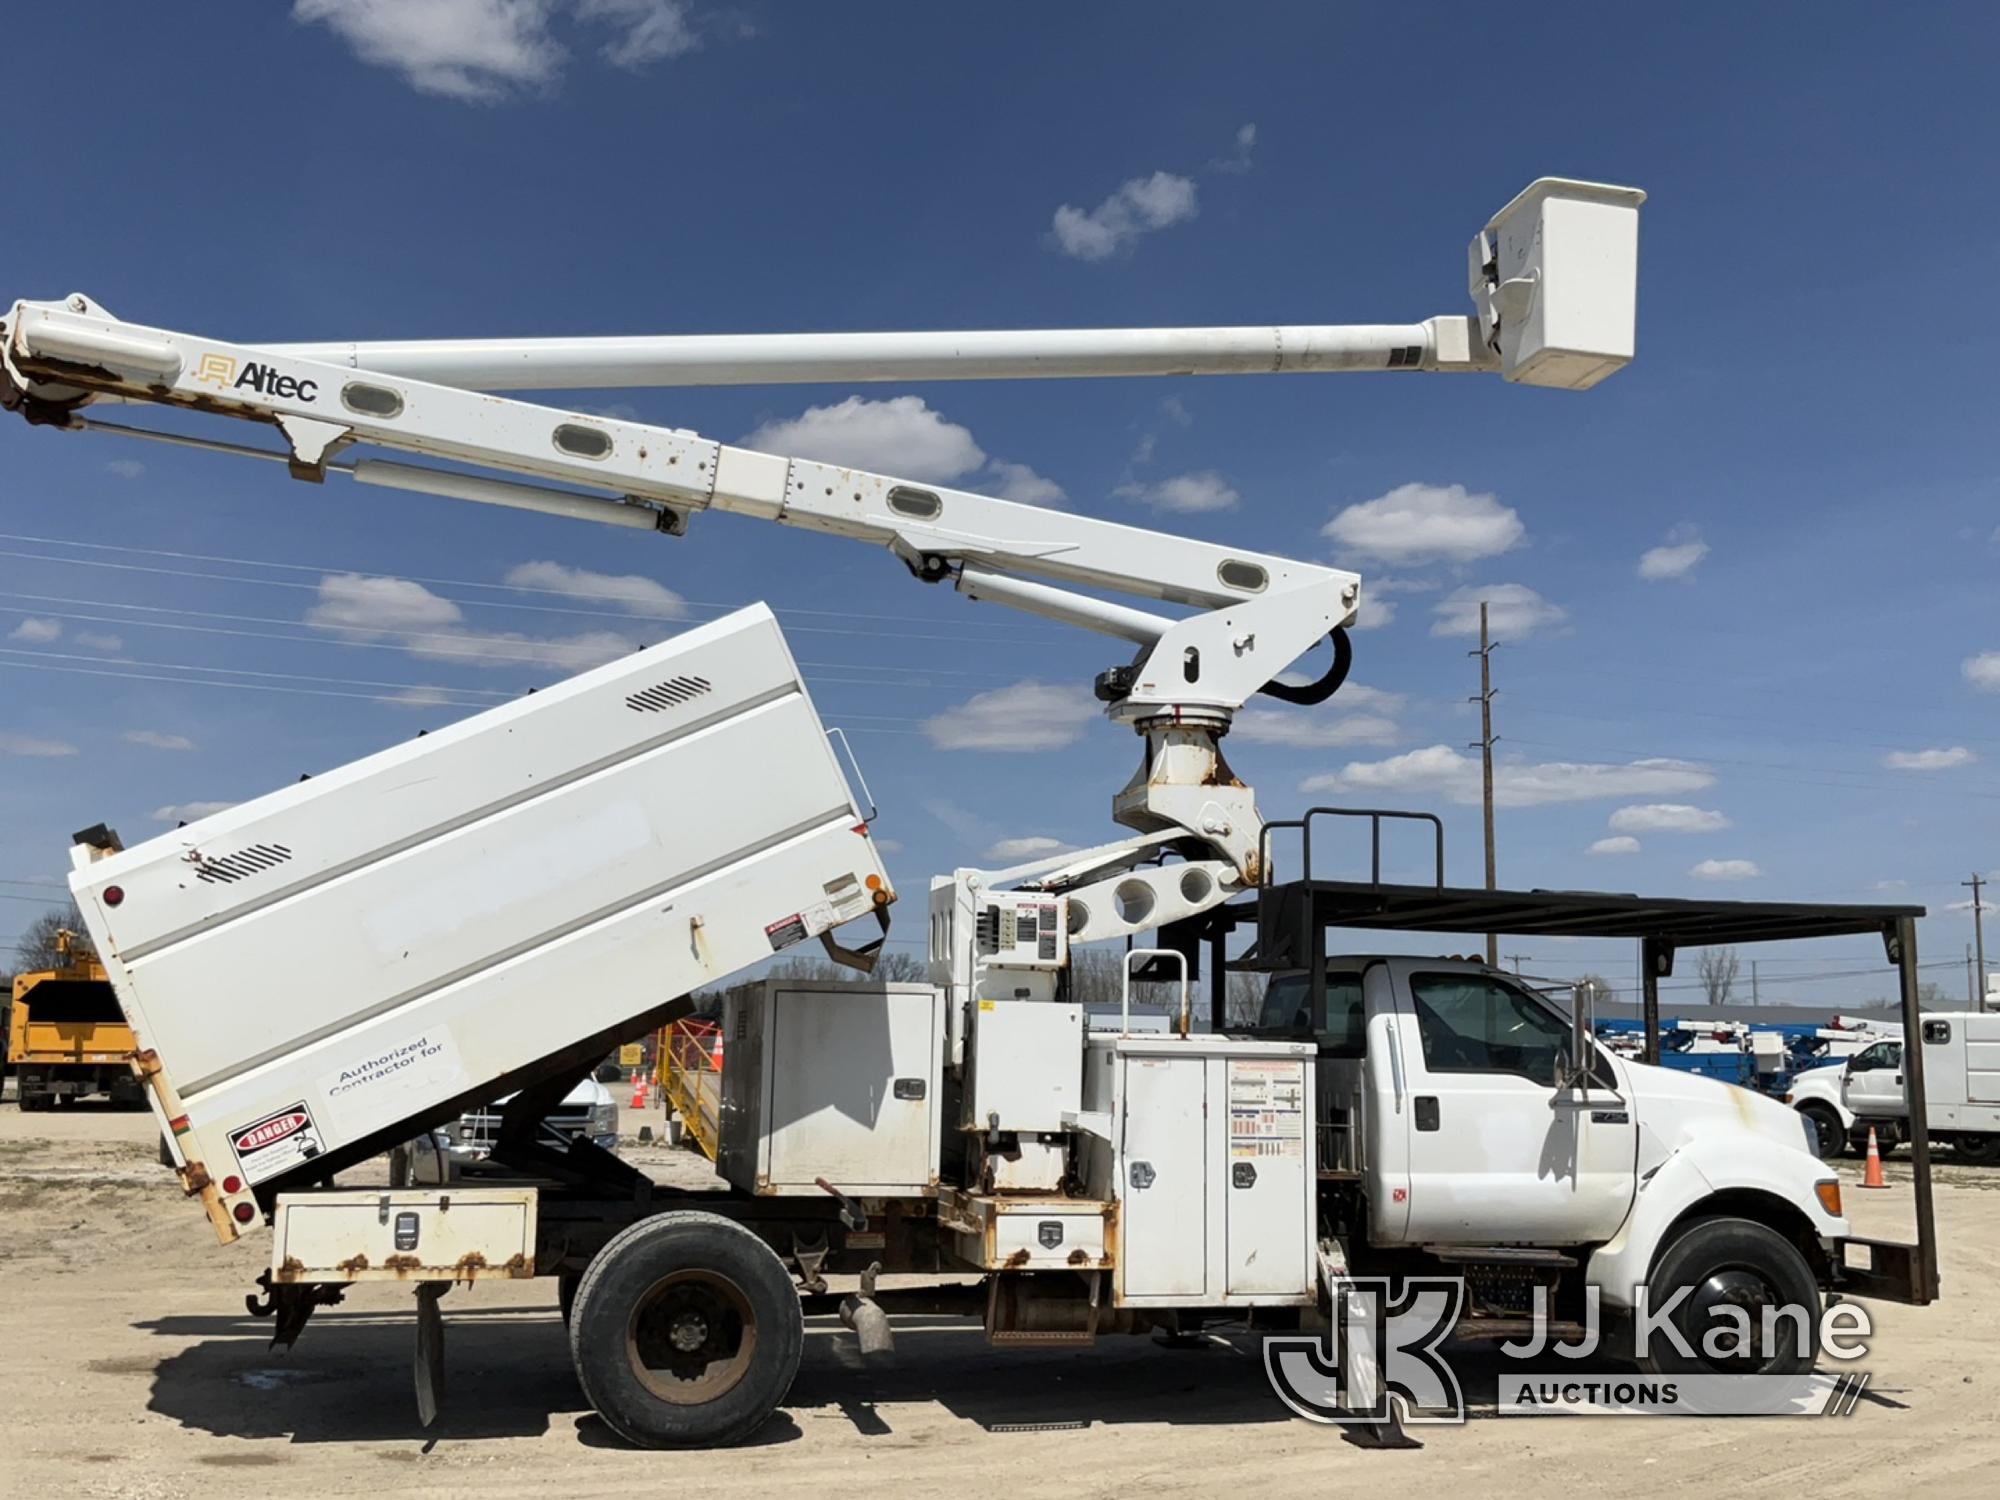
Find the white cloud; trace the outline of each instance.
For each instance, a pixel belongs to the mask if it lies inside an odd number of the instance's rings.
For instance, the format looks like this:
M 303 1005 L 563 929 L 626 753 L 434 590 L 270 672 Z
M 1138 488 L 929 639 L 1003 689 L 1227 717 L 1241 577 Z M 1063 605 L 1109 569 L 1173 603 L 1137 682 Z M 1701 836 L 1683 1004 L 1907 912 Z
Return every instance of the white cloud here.
M 1648 758 L 1625 763 L 1503 762 L 1495 766 L 1495 802 L 1498 807 L 1518 808 L 1640 795 L 1682 793 L 1704 789 L 1714 783 L 1714 775 L 1698 764 L 1676 759 Z M 1324 791 L 1439 795 L 1458 805 L 1475 806 L 1482 802 L 1480 759 L 1440 744 L 1374 762 L 1351 762 L 1340 771 L 1311 776 L 1301 785 L 1302 792 Z
M 459 624 L 463 614 L 457 604 L 432 593 L 421 584 L 403 578 L 346 573 L 322 576 L 318 589 L 318 601 L 307 609 L 304 622 L 317 628 L 350 629 L 380 636 Z
M 28 758 L 51 758 L 73 756 L 78 753 L 76 747 L 65 742 L 5 732 L 0 732 L 0 754 Z
M 646 64 L 698 50 L 702 42 L 691 21 L 687 0 L 579 0 L 577 11 L 580 20 L 604 22 L 617 31 L 602 53 L 613 65 L 630 70 L 642 69 Z
M 919 397 L 907 395 L 877 401 L 853 395 L 834 405 L 809 408 L 799 417 L 766 422 L 741 440 L 744 447 L 928 482 L 948 482 L 976 470 L 986 462 L 986 455 L 967 428 L 944 418 Z
M 1711 550 L 1701 538 L 1698 530 L 1691 525 L 1681 525 L 1670 531 L 1664 544 L 1648 550 L 1640 558 L 1636 572 L 1641 579 L 1651 581 L 1686 578 Z
M 950 750 L 1036 751 L 1063 748 L 1078 741 L 1097 716 L 1097 707 L 1087 694 L 1075 688 L 1029 680 L 986 692 L 926 720 L 923 728 L 935 747 Z
M 1234 139 L 1234 155 L 1211 162 L 1212 169 L 1220 172 L 1232 174 L 1246 173 L 1252 169 L 1252 154 L 1257 142 L 1257 126 L 1253 123 L 1246 123 L 1237 130 Z
M 1887 769 L 1911 771 L 1932 771 L 1962 767 L 1977 762 L 1978 758 L 1975 752 L 1963 745 L 1944 748 L 1930 748 L 1917 751 L 1893 751 L 1883 757 L 1883 764 Z
M 9 639 L 39 644 L 51 643 L 58 640 L 62 633 L 62 626 L 57 620 L 43 618 L 29 617 L 22 620 L 9 635 Z
M 186 803 L 165 805 L 154 810 L 151 815 L 153 820 L 164 823 L 194 822 L 235 806 L 235 802 L 221 801 L 199 801 Z
M 982 857 L 997 863 L 1017 863 L 1040 857 L 1070 852 L 1077 846 L 1043 835 L 999 839 L 986 849 Z
M 1397 605 L 1393 599 L 1384 599 L 1370 592 L 1364 583 L 1362 598 L 1359 603 L 1352 628 L 1362 630 L 1382 628 L 1392 623 L 1396 615 Z
M 890 838 L 873 838 L 872 841 L 879 852 L 890 855 L 903 853 L 905 847 L 901 841 Z
M 1068 498 L 1062 486 L 1038 473 L 1029 466 L 995 459 L 987 468 L 990 480 L 987 486 L 1000 498 L 1020 503 L 1049 507 L 1060 507 Z
M 633 613 L 669 619 L 683 619 L 688 612 L 683 597 L 654 580 L 640 575 L 609 575 L 548 561 L 533 561 L 516 566 L 505 575 L 505 583 L 519 588 L 543 590 L 579 599 L 615 604 Z
M 566 54 L 548 30 L 553 0 L 295 0 L 291 17 L 300 24 L 323 23 L 348 44 L 363 62 L 397 71 L 418 91 L 470 102 L 501 100 L 517 89 L 544 86 L 554 81 Z
M 1736 881 L 1761 878 L 1764 872 L 1755 862 L 1747 859 L 1706 859 L 1691 867 L 1688 873 L 1692 878 L 1713 881 Z
M 92 631 L 80 631 L 75 638 L 75 643 L 86 649 L 107 652 L 117 652 L 122 650 L 124 645 L 122 637 L 111 633 Z
M 397 72 L 418 91 L 467 102 L 492 103 L 555 84 L 568 55 L 550 24 L 561 6 L 554 0 L 294 0 L 291 17 L 301 25 L 325 24 L 365 62 Z M 688 0 L 573 0 L 576 19 L 608 36 L 600 52 L 612 65 L 632 70 L 695 50 L 702 44 Z
M 145 465 L 140 461 L 128 459 L 120 459 L 107 462 L 105 466 L 107 471 L 119 477 L 130 480 L 140 478 L 145 472 Z
M 1435 562 L 1462 564 L 1502 554 L 1522 544 L 1527 530 L 1514 509 L 1500 504 L 1493 494 L 1468 492 L 1463 485 L 1438 486 L 1409 482 L 1377 498 L 1346 507 L 1325 524 L 1321 532 L 1349 553 L 1399 566 Z
M 1488 604 L 1489 631 L 1493 639 L 1518 641 L 1527 638 L 1539 629 L 1560 625 L 1567 619 L 1567 610 L 1544 599 L 1534 590 L 1516 582 L 1491 585 L 1467 586 L 1454 591 L 1432 608 L 1435 618 L 1430 633 L 1435 637 L 1478 636 L 1480 603 Z
M 1128 484 L 1119 486 L 1113 493 L 1121 498 L 1136 500 L 1158 511 L 1173 513 L 1197 513 L 1234 509 L 1240 502 L 1240 494 L 1216 471 L 1206 470 L 1181 474 L 1150 485 Z
M 1722 812 L 1682 804 L 1654 803 L 1622 807 L 1613 812 L 1609 819 L 1609 827 L 1616 831 L 1628 833 L 1703 833 L 1723 830 L 1733 826 Z
M 636 650 L 639 642 L 621 633 L 602 629 L 557 637 L 539 637 L 511 631 L 486 631 L 465 626 L 459 605 L 408 579 L 350 574 L 325 575 L 320 581 L 317 602 L 304 613 L 307 625 L 362 640 L 394 640 L 416 658 L 491 667 L 531 665 L 577 672 L 610 661 Z
M 1160 410 L 1174 425 L 1184 428 L 1189 427 L 1193 424 L 1194 418 L 1181 399 L 1175 396 L 1169 396 L 1160 401 Z
M 1369 714 L 1329 717 L 1299 708 L 1287 710 L 1250 708 L 1237 711 L 1229 736 L 1249 743 L 1278 745 L 1295 748 L 1322 748 L 1352 746 L 1389 746 L 1403 738 L 1394 719 Z
M 448 708 L 461 706 L 450 695 L 449 690 L 431 685 L 418 685 L 378 697 L 375 701 L 392 706 L 416 709 Z
M 1994 651 L 1967 658 L 1962 663 L 1962 673 L 1966 680 L 1977 689 L 1984 691 L 2000 691 L 2000 651 Z
M 1599 839 L 1590 845 L 1587 852 L 1594 856 L 1619 856 L 1640 853 L 1642 848 L 1640 840 L 1634 837 L 1621 835 Z
M 1198 211 L 1196 186 L 1193 179 L 1156 170 L 1151 176 L 1129 179 L 1093 209 L 1087 211 L 1066 203 L 1056 210 L 1052 223 L 1054 243 L 1065 255 L 1091 262 L 1104 261 L 1134 245 L 1140 237 L 1194 217 Z
M 196 743 L 186 736 L 149 729 L 126 730 L 121 737 L 128 743 L 165 751 L 192 751 L 197 748 Z

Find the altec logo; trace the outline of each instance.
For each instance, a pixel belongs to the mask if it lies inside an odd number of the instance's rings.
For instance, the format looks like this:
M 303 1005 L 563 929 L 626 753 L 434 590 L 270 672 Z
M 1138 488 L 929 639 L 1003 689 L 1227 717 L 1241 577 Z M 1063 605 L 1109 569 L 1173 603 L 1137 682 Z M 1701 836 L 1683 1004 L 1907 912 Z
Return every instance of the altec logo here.
M 297 1132 L 308 1124 L 309 1118 L 303 1110 L 294 1110 L 275 1116 L 245 1130 L 234 1139 L 235 1150 L 240 1154 L 258 1150 Z
M 222 389 L 249 389 L 271 398 L 312 403 L 317 401 L 318 385 L 316 381 L 283 374 L 274 366 L 256 361 L 239 366 L 235 357 L 205 352 L 199 360 L 194 380 Z

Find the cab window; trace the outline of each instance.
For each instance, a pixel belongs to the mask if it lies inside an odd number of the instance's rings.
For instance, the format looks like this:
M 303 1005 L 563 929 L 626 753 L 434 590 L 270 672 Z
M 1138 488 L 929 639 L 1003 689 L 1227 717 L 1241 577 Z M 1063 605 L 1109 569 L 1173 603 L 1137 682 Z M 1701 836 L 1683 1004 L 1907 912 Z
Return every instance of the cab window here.
M 1850 1071 L 1867 1071 L 1888 1069 L 1900 1066 L 1902 1047 L 1901 1042 L 1883 1041 L 1872 1045 L 1855 1055 L 1850 1066 Z
M 1527 994 L 1488 975 L 1476 973 L 1413 974 L 1409 981 L 1427 1070 L 1434 1072 L 1516 1073 L 1546 1086 L 1554 1081 L 1558 1059 L 1566 1054 L 1569 1036 L 1568 1023 Z
M 1329 972 L 1325 977 L 1325 1003 L 1315 1011 L 1310 994 L 1310 976 L 1302 973 L 1279 974 L 1270 979 L 1255 1029 L 1256 1034 L 1316 1039 L 1323 1056 L 1360 1058 L 1365 1055 L 1366 1011 L 1360 974 Z

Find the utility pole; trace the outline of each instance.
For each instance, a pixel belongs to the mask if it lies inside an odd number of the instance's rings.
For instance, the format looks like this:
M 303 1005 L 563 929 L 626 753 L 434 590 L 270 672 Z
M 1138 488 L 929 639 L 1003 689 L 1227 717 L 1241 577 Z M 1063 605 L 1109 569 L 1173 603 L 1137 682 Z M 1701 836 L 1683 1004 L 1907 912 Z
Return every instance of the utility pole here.
M 1757 1008 L 1760 1004 L 1758 984 L 1758 960 L 1752 959 L 1752 1007 Z
M 1965 947 L 1965 960 L 1967 972 L 1968 994 L 1968 1009 L 1980 1009 L 1982 1000 L 1977 979 L 1973 946 L 1968 942 Z
M 1523 955 L 1515 954 L 1513 955 L 1507 955 L 1507 961 L 1511 964 L 1513 972 L 1518 978 L 1521 974 L 1521 964 Z
M 1476 744 L 1482 753 L 1485 877 L 1485 887 L 1489 892 L 1496 889 L 1496 866 L 1493 767 L 1492 749 L 1495 739 L 1492 731 L 1490 661 L 1494 645 L 1490 639 L 1488 627 L 1488 603 L 1482 600 L 1479 611 L 1480 645 L 1477 651 L 1469 653 L 1480 657 L 1480 693 L 1476 699 L 1481 709 L 1481 740 Z M 1486 940 L 1486 961 L 1489 967 L 1498 967 L 1498 935 L 1488 932 Z
M 1960 880 L 1960 886 L 1972 886 L 1972 958 L 1980 979 L 1980 993 L 1976 1002 L 1981 1010 L 1986 1010 L 1986 908 L 1980 905 L 1980 887 L 1986 884 L 1975 869 L 1970 880 Z

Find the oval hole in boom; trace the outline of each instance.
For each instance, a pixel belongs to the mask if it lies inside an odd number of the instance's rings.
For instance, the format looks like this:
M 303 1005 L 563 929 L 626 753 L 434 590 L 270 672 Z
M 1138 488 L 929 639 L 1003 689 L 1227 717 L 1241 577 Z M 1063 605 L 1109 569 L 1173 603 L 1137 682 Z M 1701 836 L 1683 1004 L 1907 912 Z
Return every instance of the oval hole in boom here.
M 601 460 L 611 455 L 613 444 L 610 434 L 604 430 L 582 424 L 566 423 L 554 428 L 553 440 L 557 449 L 571 456 L 594 460 Z
M 939 496 L 930 491 L 904 486 L 891 488 L 887 496 L 887 502 L 890 509 L 901 515 L 920 520 L 934 520 L 941 516 L 943 506 Z
M 1237 559 L 1226 559 L 1218 566 L 1217 573 L 1219 580 L 1226 586 L 1246 592 L 1254 593 L 1263 591 L 1268 586 L 1268 574 L 1266 569 L 1260 565 Z
M 401 393 L 389 388 L 362 382 L 351 382 L 343 386 L 341 394 L 342 403 L 350 410 L 365 415 L 392 418 L 400 416 L 405 408 Z

